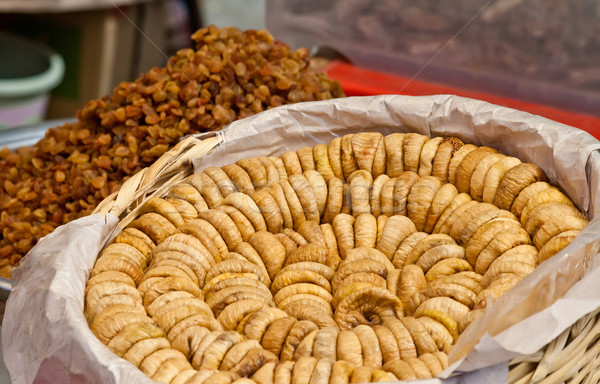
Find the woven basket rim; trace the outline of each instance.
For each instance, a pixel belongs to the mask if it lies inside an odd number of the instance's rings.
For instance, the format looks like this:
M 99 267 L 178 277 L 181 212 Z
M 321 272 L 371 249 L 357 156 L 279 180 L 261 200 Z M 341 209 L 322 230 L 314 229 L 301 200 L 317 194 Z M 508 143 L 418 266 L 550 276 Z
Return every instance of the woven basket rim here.
M 600 331 L 600 309 L 583 317 L 543 348 L 532 354 L 512 359 L 509 364 L 510 368 L 509 382 L 531 382 L 558 383 L 571 378 L 576 382 L 581 381 L 600 364 L 600 347 L 587 348 L 595 341 L 596 336 Z M 108 197 L 99 204 L 94 212 L 110 213 L 120 218 L 119 228 L 123 228 L 134 219 L 141 205 L 150 198 L 159 195 L 170 187 L 193 172 L 192 160 L 200 158 L 219 146 L 222 141 L 222 136 L 218 135 L 203 140 L 193 137 L 185 138 L 152 165 L 146 168 L 124 183 L 120 191 Z

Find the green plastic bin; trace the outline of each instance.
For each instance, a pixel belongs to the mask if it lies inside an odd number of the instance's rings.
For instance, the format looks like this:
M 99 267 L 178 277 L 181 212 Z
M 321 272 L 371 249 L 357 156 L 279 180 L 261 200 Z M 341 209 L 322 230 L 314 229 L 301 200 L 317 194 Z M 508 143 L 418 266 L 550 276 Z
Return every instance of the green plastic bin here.
M 42 121 L 45 115 L 49 99 L 50 91 L 60 84 L 64 75 L 64 61 L 60 55 L 48 48 L 26 39 L 6 33 L 0 33 L 0 130 L 7 128 L 36 123 Z

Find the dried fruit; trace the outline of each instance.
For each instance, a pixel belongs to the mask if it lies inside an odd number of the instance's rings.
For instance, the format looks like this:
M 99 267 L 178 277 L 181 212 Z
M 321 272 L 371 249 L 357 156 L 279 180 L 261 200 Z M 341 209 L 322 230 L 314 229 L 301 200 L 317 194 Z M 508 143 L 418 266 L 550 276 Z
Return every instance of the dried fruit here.
M 235 28 L 219 28 L 212 26 L 197 31 L 192 37 L 197 49 L 183 49 L 176 53 L 164 68 L 154 68 L 134 81 L 120 83 L 109 96 L 90 101 L 76 114 L 79 121 L 50 129 L 44 138 L 33 147 L 11 152 L 5 149 L 0 157 L 0 209 L 7 219 L 0 222 L 0 257 L 15 265 L 38 240 L 58 226 L 91 213 L 99 202 L 118 190 L 124 181 L 153 162 L 185 135 L 221 129 L 226 124 L 276 106 L 303 101 L 321 100 L 344 96 L 341 86 L 323 73 L 317 75 L 308 67 L 307 49 L 292 50 L 286 45 L 276 40 L 265 30 L 250 30 L 243 32 Z M 248 184 L 228 173 L 230 177 L 244 189 Z M 30 227 L 18 228 L 8 223 L 31 223 Z M 200 212 L 199 205 L 189 200 Z

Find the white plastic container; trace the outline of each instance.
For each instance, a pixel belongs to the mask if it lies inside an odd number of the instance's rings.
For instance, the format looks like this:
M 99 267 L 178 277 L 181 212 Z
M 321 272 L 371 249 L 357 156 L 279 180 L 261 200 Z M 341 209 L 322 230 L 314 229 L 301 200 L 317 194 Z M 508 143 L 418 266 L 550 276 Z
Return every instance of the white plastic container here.
M 547 105 L 600 117 L 600 35 L 598 27 L 600 18 L 600 3 L 596 0 L 554 1 L 540 0 L 464 0 L 449 2 L 426 0 L 421 1 L 407 0 L 375 1 L 369 0 L 267 0 L 267 27 L 272 34 L 294 48 L 315 46 L 332 48 L 358 66 L 420 80 Z
M 7 128 L 36 123 L 44 119 L 49 99 L 49 93 L 62 81 L 64 74 L 64 61 L 60 55 L 45 47 L 25 39 L 0 32 L 0 130 Z

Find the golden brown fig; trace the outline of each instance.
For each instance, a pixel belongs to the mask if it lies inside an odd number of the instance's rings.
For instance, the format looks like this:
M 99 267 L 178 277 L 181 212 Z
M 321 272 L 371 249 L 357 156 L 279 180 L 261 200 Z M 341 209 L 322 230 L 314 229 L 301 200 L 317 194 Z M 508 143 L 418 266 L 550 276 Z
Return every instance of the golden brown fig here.
M 467 244 L 466 249 L 466 258 L 471 265 L 475 265 L 480 252 L 489 244 L 496 235 L 505 231 L 511 228 L 520 227 L 519 223 L 513 219 L 503 218 L 495 218 L 480 226 Z
M 171 346 L 176 349 L 183 353 L 188 359 L 192 358 L 195 352 L 199 347 L 203 340 L 211 331 L 207 328 L 199 326 L 190 326 L 181 331 L 171 342 Z
M 284 361 L 293 359 L 295 353 L 297 348 L 304 338 L 313 331 L 318 330 L 318 326 L 314 322 L 307 320 L 302 320 L 293 324 L 292 328 L 290 330 L 287 335 L 282 347 L 280 354 L 280 360 Z
M 482 251 L 478 255 L 475 267 L 475 271 L 480 274 L 484 274 L 495 259 L 501 254 L 519 245 L 529 245 L 531 241 L 526 231 L 521 227 L 511 227 L 511 228 L 502 233 L 501 233 L 494 237 Z
M 318 331 L 313 344 L 313 356 L 318 359 L 324 359 L 333 361 L 337 360 L 336 346 L 336 342 L 339 331 L 338 327 L 325 327 Z
M 326 205 L 322 221 L 322 223 L 331 223 L 336 216 L 341 212 L 343 201 L 344 186 L 342 180 L 335 178 L 331 178 L 328 182 L 328 193 Z
M 328 190 L 327 181 L 335 176 L 332 176 L 326 179 L 319 172 L 315 171 L 305 171 L 304 176 L 308 181 L 315 196 L 320 217 L 323 217 L 325 210 L 327 202 L 328 194 Z
M 539 229 L 536 233 L 534 239 L 534 243 L 537 248 L 541 250 L 549 240 L 563 232 L 574 230 L 581 230 L 588 224 L 588 220 L 577 217 L 569 216 L 565 216 L 560 218 L 556 218 L 553 220 L 546 221 Z
M 213 181 L 217 186 L 220 192 L 223 197 L 227 197 L 229 195 L 238 191 L 234 183 L 230 178 L 224 171 L 223 169 L 216 167 L 207 167 L 204 171 Z
M 349 177 L 348 182 L 350 185 L 350 192 L 352 213 L 355 217 L 363 213 L 371 213 L 370 198 L 370 193 L 373 183 L 373 179 L 370 173 L 363 170 L 353 172 Z
M 383 364 L 393 360 L 400 359 L 400 353 L 398 345 L 393 333 L 386 327 L 382 325 L 376 325 L 372 327 L 375 332 L 378 339 L 382 355 L 383 360 Z
M 130 228 L 138 229 L 143 232 L 157 244 L 161 243 L 170 235 L 176 231 L 176 227 L 161 214 L 150 212 L 141 216 L 129 224 Z
M 325 238 L 318 221 L 311 220 L 307 220 L 298 227 L 297 232 L 301 235 L 310 243 L 319 244 L 317 245 L 326 246 Z
M 439 351 L 440 350 L 445 350 L 448 348 L 450 348 L 453 343 L 453 337 L 445 326 L 441 323 L 428 316 L 422 316 L 417 319 L 429 334 L 434 340 Z
M 335 362 L 333 366 L 330 380 L 329 384 L 349 384 L 351 375 L 354 369 L 354 365 L 347 361 L 340 360 Z
M 251 314 L 246 322 L 242 333 L 249 339 L 261 340 L 266 331 L 274 321 L 289 316 L 283 311 L 277 308 L 265 307 Z
M 158 337 L 156 338 L 149 338 L 141 340 L 137 342 L 123 355 L 123 359 L 127 360 L 135 366 L 138 367 L 145 358 L 154 352 L 162 349 L 171 348 L 168 340 L 162 337 Z
M 282 154 L 281 157 L 288 175 L 298 174 L 302 174 L 302 167 L 297 152 L 289 151 Z
M 188 278 L 174 277 L 168 277 L 164 278 L 152 278 L 147 280 L 138 287 L 138 290 L 142 293 L 144 306 L 146 307 L 150 306 L 155 299 L 164 294 L 171 291 L 186 291 L 191 293 L 197 297 L 202 297 L 202 293 L 196 284 Z M 148 283 L 147 286 L 144 284 Z
M 465 156 L 456 169 L 455 181 L 454 183 L 460 193 L 470 193 L 470 187 L 471 177 L 476 167 L 484 158 L 493 153 L 498 152 L 494 149 L 486 146 L 481 146 L 476 149 Z
M 310 380 L 310 384 L 329 384 L 332 368 L 334 361 L 326 359 L 319 359 L 314 369 Z
M 466 259 L 453 258 L 449 258 L 440 261 L 436 263 L 433 267 L 429 269 L 425 276 L 428 282 L 432 282 L 441 277 L 448 276 L 465 271 L 472 271 L 473 269 Z
M 393 199 L 394 200 L 393 209 L 394 214 L 407 215 L 407 198 L 413 185 L 419 180 L 419 176 L 414 172 L 407 171 L 395 178 L 396 181 L 394 186 Z
M 278 176 L 279 174 L 279 179 L 283 179 L 288 177 L 287 171 L 286 170 L 285 165 L 282 159 L 278 157 L 272 156 L 267 158 L 273 163 L 277 170 Z
M 320 328 L 331 326 L 337 327 L 337 325 L 330 313 L 327 312 L 319 307 L 304 304 L 299 301 L 295 301 L 286 307 L 285 311 L 291 316 L 299 320 L 309 320 L 313 322 Z
M 214 181 L 205 173 L 201 172 L 202 173 L 193 174 L 184 180 L 196 188 L 200 193 L 210 208 L 214 208 L 220 205 L 223 197 L 220 191 Z
M 418 231 L 423 231 L 428 217 L 428 213 L 434 198 L 437 192 L 442 186 L 441 182 L 435 176 L 424 176 L 413 185 L 407 198 L 407 208 L 408 216 L 415 225 Z
M 259 159 L 255 158 L 250 158 L 246 159 L 243 159 L 236 162 L 237 165 L 244 169 L 249 176 L 252 182 L 253 188 L 260 189 L 266 187 L 268 179 L 267 175 L 267 171 L 263 163 Z
M 178 322 L 169 332 L 167 336 L 168 340 L 172 342 L 183 332 L 187 329 L 191 327 L 197 326 L 208 329 L 214 331 L 221 330 L 222 328 L 218 321 L 213 316 L 209 316 L 204 313 L 200 313 L 195 315 L 190 316 Z
M 328 156 L 331 168 L 336 178 L 340 179 L 344 179 L 344 175 L 342 167 L 341 154 L 341 142 L 342 140 L 339 136 L 331 141 L 328 147 Z
M 498 153 L 490 153 L 481 160 L 476 166 L 471 176 L 470 185 L 470 194 L 474 200 L 482 202 L 483 198 L 483 191 L 485 187 L 485 178 L 490 168 L 496 163 L 506 157 L 505 155 Z
M 374 248 L 376 244 L 377 236 L 377 220 L 373 215 L 366 213 L 357 216 L 354 226 L 355 237 L 356 247 L 361 247 Z
M 350 378 L 350 383 L 354 384 L 363 383 L 367 383 L 372 382 L 372 376 L 374 368 L 373 366 L 365 365 L 364 366 L 356 367 L 353 371 Z
M 346 214 L 338 214 L 333 220 L 332 224 L 335 232 L 338 244 L 340 255 L 342 259 L 345 259 L 347 252 L 348 252 L 355 247 L 354 230 L 354 225 L 355 219 L 353 216 Z
M 112 243 L 103 250 L 100 256 L 101 257 L 109 256 L 123 259 L 128 261 L 133 264 L 136 268 L 143 269 L 147 266 L 148 261 L 148 257 L 134 247 L 130 245 L 121 243 Z
M 448 182 L 449 165 L 454 154 L 457 151 L 463 146 L 463 142 L 459 139 L 454 137 L 445 137 L 437 150 L 432 165 L 432 175 L 437 177 L 444 183 Z
M 381 214 L 382 202 L 381 198 L 384 185 L 390 180 L 389 176 L 384 174 L 379 176 L 374 180 L 370 196 L 370 202 L 371 210 L 372 214 L 376 217 Z
M 297 194 L 292 186 L 288 180 L 289 179 L 285 179 L 280 181 L 280 186 L 284 194 L 286 202 L 293 220 L 293 228 L 297 228 L 300 224 L 306 221 L 306 217 L 304 213 L 304 209 Z
M 216 264 L 207 272 L 206 281 L 210 281 L 214 278 L 225 273 L 251 273 L 256 275 L 263 284 L 270 284 L 269 277 L 264 275 L 264 274 L 259 267 L 240 256 L 240 257 L 227 259 Z
M 320 220 L 320 216 L 317 199 L 311 185 L 303 175 L 292 175 L 287 179 L 297 195 L 302 207 L 305 216 L 307 220 L 313 220 L 318 221 Z
M 586 220 L 585 216 L 574 207 L 568 204 L 551 202 L 542 204 L 541 204 L 534 208 L 531 213 L 527 216 L 527 220 L 521 220 L 523 226 L 531 236 L 535 238 L 535 236 L 540 227 L 544 225 L 547 222 L 555 220 L 556 217 L 562 217 L 571 216 Z
M 427 283 L 423 270 L 415 264 L 404 265 L 401 273 L 398 293 L 401 301 L 405 307 L 413 295 L 426 287 Z
M 340 328 L 345 329 L 351 329 L 361 324 L 367 324 L 372 325 L 381 323 L 387 318 L 395 318 L 403 316 L 402 304 L 396 295 L 393 294 L 386 289 L 378 287 L 367 287 L 343 297 L 336 308 L 335 315 L 335 319 Z
M 208 209 L 208 205 L 205 200 L 197 189 L 191 185 L 186 182 L 181 182 L 173 187 L 169 190 L 168 197 L 178 198 L 190 202 L 198 212 L 204 211 Z
M 267 173 L 267 185 L 271 185 L 278 182 L 279 180 L 279 171 L 278 171 L 276 166 L 275 165 L 269 158 L 265 157 L 258 157 L 259 161 L 264 165 Z
M 262 288 L 247 286 L 235 286 L 235 285 L 223 289 L 217 292 L 206 299 L 206 302 L 210 307 L 215 315 L 218 316 L 225 307 L 239 300 L 244 300 L 249 299 L 261 301 L 270 306 L 274 305 L 273 299 L 267 287 Z
M 294 324 L 298 321 L 294 317 L 288 316 L 289 317 L 284 317 L 274 321 L 269 327 L 264 334 L 261 341 L 261 345 L 267 350 L 279 357 L 282 348 L 287 336 Z
M 332 298 L 331 294 L 328 291 L 317 285 L 309 283 L 296 283 L 285 287 L 278 291 L 274 298 L 275 303 L 278 307 L 282 301 L 291 296 L 302 294 L 307 294 L 317 296 L 330 303 Z
M 250 237 L 248 241 L 260 256 L 269 274 L 271 281 L 283 266 L 286 256 L 285 249 L 273 234 L 265 231 L 261 231 L 256 233 Z
M 124 328 L 111 339 L 107 345 L 114 353 L 121 357 L 135 344 L 142 340 L 163 337 L 164 335 L 163 331 L 152 323 L 146 322 L 138 322 L 136 323 L 132 323 Z
M 175 376 L 170 382 L 172 384 L 184 384 L 188 382 L 197 372 L 196 370 L 192 369 L 189 369 L 182 371 Z
M 421 151 L 424 145 L 429 139 L 427 136 L 415 133 L 408 133 L 404 135 L 403 145 L 403 149 L 404 171 L 411 171 L 417 173 L 419 168 L 419 164 Z
M 336 344 L 338 360 L 344 360 L 349 362 L 356 366 L 360 366 L 363 364 L 362 351 L 362 347 L 359 339 L 357 335 L 351 330 L 343 330 L 338 333 Z
M 370 173 L 372 172 L 373 164 L 376 152 L 380 141 L 383 140 L 383 136 L 379 133 L 375 132 L 362 132 L 352 136 L 352 150 L 357 163 L 358 169 L 365 170 Z
M 349 252 L 344 262 L 345 263 L 357 260 L 371 260 L 378 261 L 385 265 L 385 267 L 388 273 L 391 273 L 395 268 L 390 260 L 381 252 L 373 248 L 363 247 L 357 247 Z
M 497 206 L 502 209 L 510 210 L 512 203 L 519 193 L 526 187 L 535 182 L 548 180 L 547 179 L 546 175 L 542 169 L 535 165 L 530 163 L 522 163 L 510 169 L 503 177 L 498 186 L 493 202 Z
M 225 241 L 229 249 L 235 249 L 236 246 L 243 241 L 241 233 L 231 218 L 225 213 L 215 209 L 211 209 L 207 211 L 199 213 L 199 217 L 214 226 Z
M 252 375 L 261 367 L 265 364 L 270 362 L 277 361 L 277 356 L 270 352 L 261 348 L 256 348 L 251 350 L 244 356 L 240 362 L 230 369 L 230 371 L 242 377 L 247 377 Z
M 352 329 L 352 330 L 357 336 L 361 345 L 363 354 L 363 364 L 366 366 L 377 367 L 381 366 L 383 362 L 383 358 L 378 338 L 372 327 L 367 325 L 361 324 Z
M 416 228 L 413 222 L 405 216 L 395 215 L 388 219 L 384 228 L 381 239 L 378 245 L 377 249 L 384 254 L 391 260 L 401 242 L 412 233 L 417 232 Z
M 408 358 L 410 359 L 406 359 L 406 361 L 411 367 L 415 373 L 417 379 L 427 379 L 432 378 L 431 373 L 427 367 L 422 361 L 417 358 Z
M 410 334 L 406 328 L 400 320 L 395 318 L 386 319 L 383 325 L 391 331 L 395 338 L 399 349 L 400 355 L 402 359 L 406 359 L 412 357 L 416 357 L 417 355 L 416 347 L 412 338 Z
M 329 281 L 319 273 L 307 270 L 291 271 L 288 270 L 282 273 L 280 272 L 275 278 L 271 286 L 271 291 L 275 294 L 284 287 L 298 283 L 309 283 L 314 284 L 322 288 L 331 293 L 331 286 Z
M 403 147 L 403 143 L 405 134 L 401 133 L 394 133 L 384 137 L 385 148 L 386 150 L 386 163 L 387 175 L 390 177 L 396 177 L 404 172 Z
M 550 203 L 561 203 L 567 205 L 574 206 L 570 199 L 563 194 L 558 188 L 551 187 L 543 190 L 534 195 L 528 200 L 526 205 L 523 209 L 521 213 L 521 221 L 526 222 L 528 218 L 529 213 L 533 211 L 537 207 L 543 204 Z
M 229 195 L 223 200 L 223 204 L 227 204 L 233 206 L 239 210 L 249 219 L 253 226 L 256 231 L 266 231 L 267 228 L 265 220 L 258 206 L 254 200 L 249 196 L 243 193 L 236 192 Z
M 144 254 L 147 257 L 155 246 L 155 243 L 143 232 L 137 229 L 133 228 L 125 228 L 114 240 L 115 243 L 123 243 L 128 244 L 134 247 Z
M 454 321 L 459 322 L 469 313 L 470 309 L 466 306 L 453 299 L 446 297 L 435 297 L 425 301 L 416 309 L 414 316 L 419 318 L 421 315 L 432 316 L 427 312 L 432 311 L 439 311 L 448 314 Z
M 424 144 L 421 150 L 420 157 L 420 163 L 418 171 L 419 176 L 429 176 L 432 174 L 433 162 L 437 151 L 440 145 L 444 139 L 441 137 L 437 137 L 429 140 Z
M 276 202 L 282 217 L 283 221 L 283 228 L 293 228 L 294 226 L 293 218 L 290 207 L 286 199 L 286 196 L 282 187 L 279 183 L 275 183 L 264 189 L 269 193 L 273 198 Z
M 409 364 L 402 360 L 394 360 L 386 363 L 383 367 L 383 369 L 394 374 L 399 380 L 413 380 L 418 379 L 414 371 Z
M 198 366 L 198 369 L 217 369 L 219 368 L 224 357 L 232 346 L 243 341 L 243 336 L 234 331 L 222 332 L 202 353 L 202 358 Z
M 227 176 L 231 179 L 233 184 L 238 192 L 250 192 L 254 190 L 252 180 L 247 172 L 243 168 L 236 164 L 226 165 L 220 168 L 227 174 Z
M 529 201 L 529 199 L 538 193 L 546 189 L 551 188 L 551 185 L 546 182 L 537 182 L 531 184 L 522 190 L 515 199 L 511 207 L 511 212 L 516 216 L 520 217 L 523 210 L 526 206 Z
M 196 219 L 187 223 L 182 227 L 179 228 L 179 232 L 190 235 L 197 238 L 212 255 L 215 261 L 220 261 L 223 255 L 229 252 L 226 242 L 217 229 L 208 221 L 201 219 Z
M 309 170 L 315 170 L 316 166 L 312 147 L 303 147 L 296 151 L 299 160 L 302 167 L 302 172 Z
M 542 248 L 538 254 L 538 264 L 548 259 L 560 251 L 572 242 L 576 238 L 580 231 L 578 230 L 569 230 L 561 233 L 551 238 Z
M 304 356 L 296 360 L 296 362 L 292 371 L 292 377 L 291 384 L 309 384 L 312 374 L 315 368 L 317 363 L 317 359 L 313 357 L 308 356 Z
M 239 322 L 243 320 L 244 317 L 261 309 L 267 306 L 264 302 L 250 299 L 244 299 L 231 304 L 224 308 L 217 318 L 225 330 L 235 330 Z
M 260 368 L 252 375 L 252 379 L 255 383 L 260 384 L 274 384 L 274 376 L 275 368 L 278 362 L 272 361 L 274 362 L 269 362 L 264 365 Z

